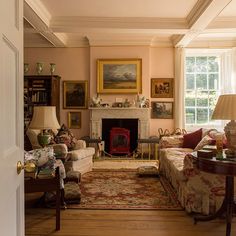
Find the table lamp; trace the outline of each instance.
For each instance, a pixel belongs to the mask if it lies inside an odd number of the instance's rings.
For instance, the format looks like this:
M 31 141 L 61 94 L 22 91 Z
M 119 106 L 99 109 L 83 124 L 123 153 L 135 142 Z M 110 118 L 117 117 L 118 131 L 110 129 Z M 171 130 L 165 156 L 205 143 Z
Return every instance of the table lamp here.
M 29 126 L 30 129 L 39 129 L 40 131 L 39 135 L 38 136 L 38 141 L 40 145 L 44 147 L 50 143 L 51 136 L 48 132 L 48 130 L 52 130 L 59 129 L 60 127 L 56 115 L 56 107 L 54 106 L 34 106 L 33 116 Z
M 224 94 L 226 95 L 221 95 L 218 99 L 217 103 L 212 115 L 212 119 L 225 120 L 230 120 L 230 122 L 226 124 L 225 128 L 224 129 L 227 140 L 227 146 L 228 150 L 226 150 L 226 157 L 233 158 L 231 157 L 236 157 L 236 121 L 235 123 L 236 117 L 236 94 Z

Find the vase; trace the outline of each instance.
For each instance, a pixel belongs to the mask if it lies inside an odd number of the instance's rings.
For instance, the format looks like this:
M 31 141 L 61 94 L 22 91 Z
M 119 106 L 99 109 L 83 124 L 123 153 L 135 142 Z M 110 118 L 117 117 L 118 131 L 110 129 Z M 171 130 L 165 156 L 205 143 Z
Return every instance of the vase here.
M 43 63 L 38 62 L 36 65 L 36 71 L 39 76 L 42 72 L 43 70 Z
M 51 75 L 53 75 L 55 71 L 55 65 L 57 64 L 51 63 L 50 64 L 50 69 Z

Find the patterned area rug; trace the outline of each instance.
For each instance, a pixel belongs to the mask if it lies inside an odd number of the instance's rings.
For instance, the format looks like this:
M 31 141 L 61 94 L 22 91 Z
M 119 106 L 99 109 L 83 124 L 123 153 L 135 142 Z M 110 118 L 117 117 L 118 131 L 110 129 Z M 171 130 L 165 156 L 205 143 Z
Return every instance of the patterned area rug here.
M 135 171 L 116 171 L 94 171 L 86 173 L 82 176 L 81 189 L 81 203 L 68 205 L 68 208 L 87 209 L 146 209 L 169 210 L 182 210 L 175 193 L 167 180 L 162 177 L 139 177 Z

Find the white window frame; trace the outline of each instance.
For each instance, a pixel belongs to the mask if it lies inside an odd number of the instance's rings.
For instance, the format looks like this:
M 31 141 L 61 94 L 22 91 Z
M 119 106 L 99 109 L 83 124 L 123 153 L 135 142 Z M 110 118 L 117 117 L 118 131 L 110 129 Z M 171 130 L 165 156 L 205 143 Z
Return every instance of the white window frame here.
M 205 56 L 209 57 L 210 56 L 214 56 L 219 57 L 219 82 L 218 95 L 220 95 L 222 91 L 221 90 L 221 60 L 221 53 L 225 51 L 224 50 L 218 49 L 219 50 L 205 49 L 187 49 L 186 52 L 184 62 L 185 66 L 186 64 L 186 57 L 198 57 Z M 215 128 L 219 130 L 223 130 L 223 126 L 224 126 L 222 122 L 217 120 L 217 121 L 210 122 L 206 124 L 186 124 L 186 115 L 185 113 L 184 118 L 185 126 L 186 130 L 191 131 L 201 128 L 205 128 L 207 129 L 211 128 Z M 184 74 L 184 89 L 186 95 L 186 69 L 185 67 Z M 185 101 L 185 95 L 184 97 L 184 114 L 186 110 Z

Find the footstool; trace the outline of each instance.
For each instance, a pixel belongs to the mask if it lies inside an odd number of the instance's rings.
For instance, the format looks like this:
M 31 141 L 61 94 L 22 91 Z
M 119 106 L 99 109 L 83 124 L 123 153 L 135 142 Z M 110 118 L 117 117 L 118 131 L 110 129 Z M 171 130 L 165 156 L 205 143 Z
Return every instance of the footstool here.
M 64 187 L 65 192 L 64 199 L 65 197 L 65 202 L 70 204 L 71 203 L 78 203 L 76 204 L 80 203 L 81 197 L 81 191 L 79 186 L 78 183 L 72 182 L 69 182 L 65 183 L 65 189 Z
M 140 177 L 145 176 L 159 176 L 159 171 L 157 166 L 141 166 L 137 168 L 137 173 Z
M 78 184 L 79 182 L 80 184 L 81 177 L 81 173 L 78 171 L 68 171 L 66 174 L 65 183 L 70 182 L 74 182 Z

